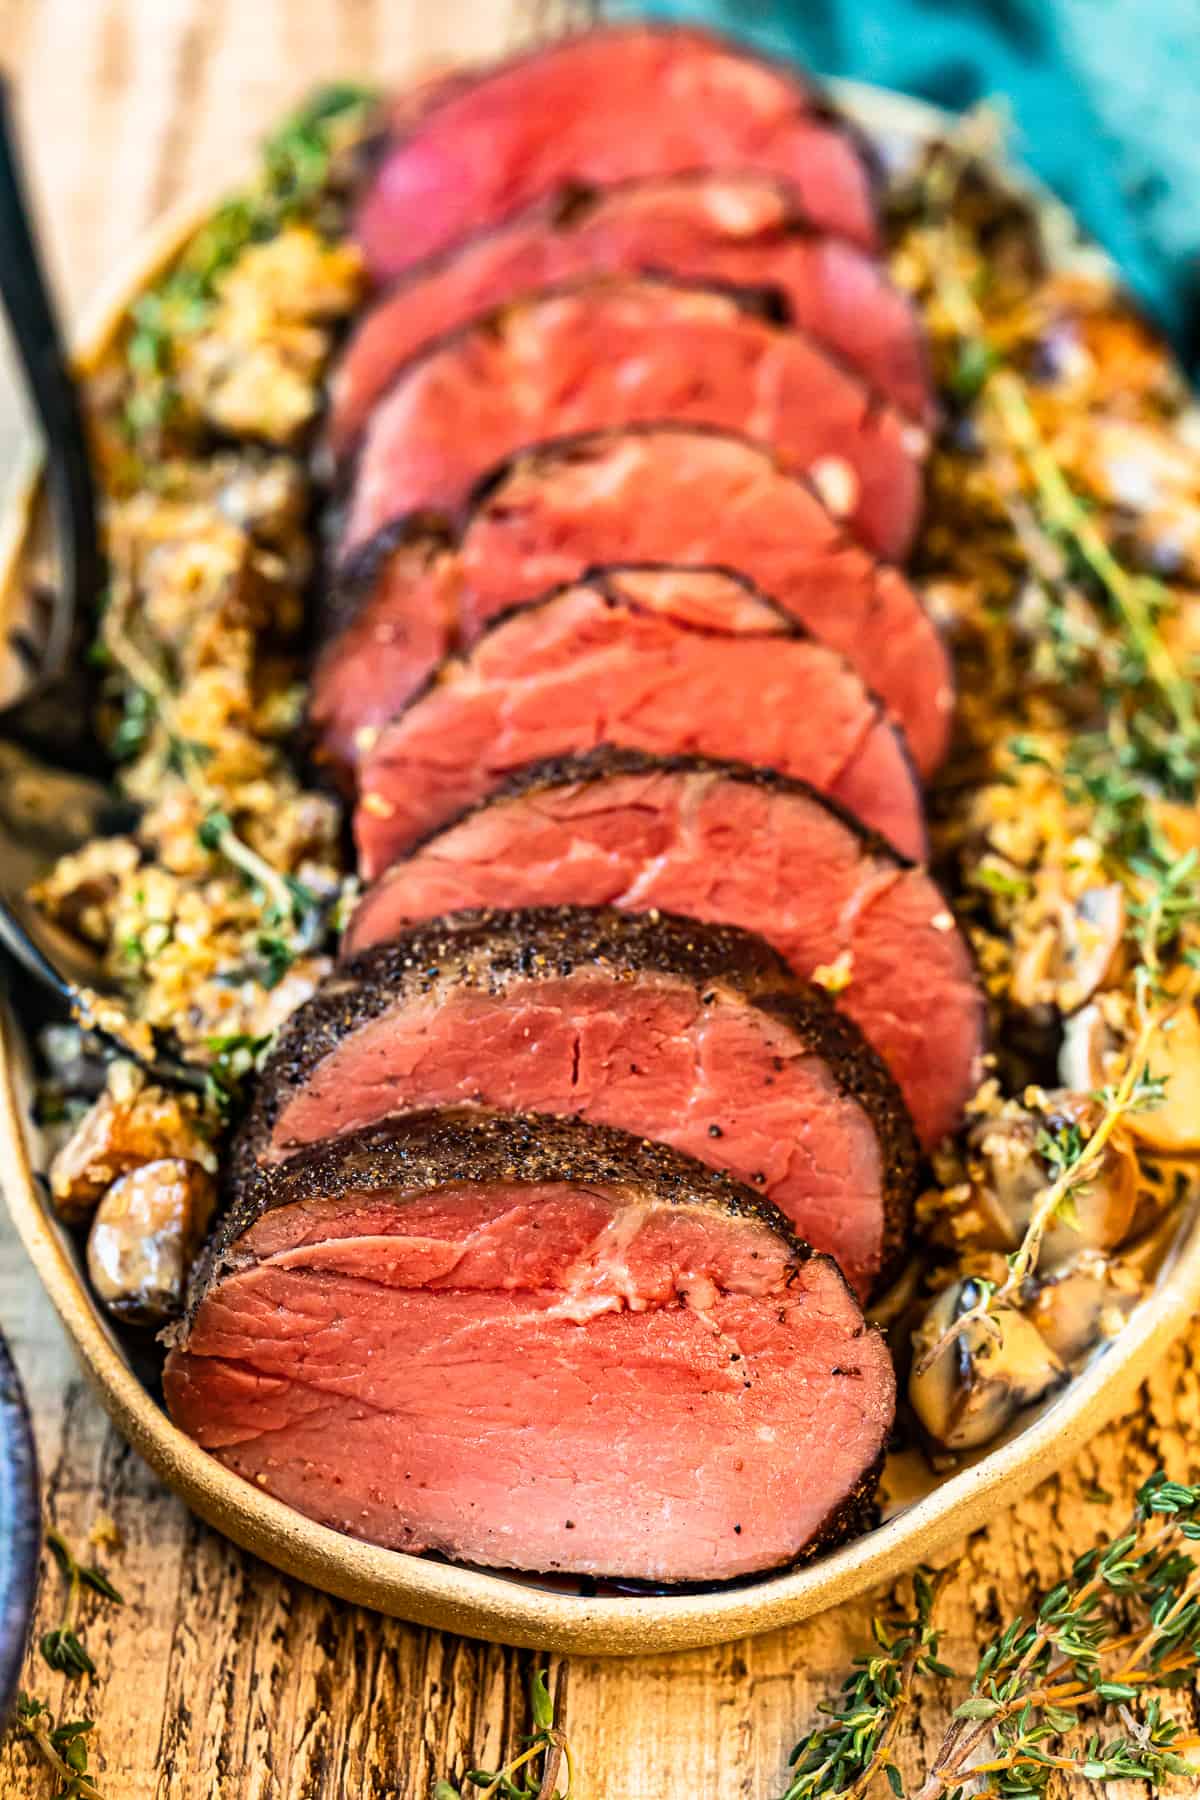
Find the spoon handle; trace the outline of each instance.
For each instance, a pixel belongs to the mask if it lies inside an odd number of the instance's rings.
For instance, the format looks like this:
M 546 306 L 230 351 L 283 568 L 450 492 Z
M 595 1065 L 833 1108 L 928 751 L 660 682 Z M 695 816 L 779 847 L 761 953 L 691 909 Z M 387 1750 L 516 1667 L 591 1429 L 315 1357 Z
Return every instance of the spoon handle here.
M 34 236 L 14 127 L 9 83 L 0 75 L 0 293 L 17 355 L 46 444 L 47 468 L 60 570 L 46 642 L 40 658 L 39 685 L 63 672 L 71 645 L 74 621 L 95 604 L 101 585 L 103 564 L 98 530 L 96 498 L 83 413 Z
M 116 1032 L 96 1023 L 94 1000 L 63 975 L 47 957 L 4 900 L 0 899 L 0 949 L 57 998 L 67 1015 L 102 1041 L 107 1053 L 124 1057 L 137 1063 L 149 1077 L 162 1085 L 202 1092 L 207 1084 L 204 1067 L 183 1060 L 164 1047 L 160 1033 L 154 1033 L 154 1053 L 148 1057 L 135 1050 Z

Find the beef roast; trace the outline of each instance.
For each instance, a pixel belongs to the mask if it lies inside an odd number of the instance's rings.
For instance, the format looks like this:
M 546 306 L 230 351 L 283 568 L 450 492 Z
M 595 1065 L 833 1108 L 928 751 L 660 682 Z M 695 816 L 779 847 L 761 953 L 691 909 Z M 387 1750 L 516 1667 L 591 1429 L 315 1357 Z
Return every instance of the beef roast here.
M 339 594 L 342 609 L 314 670 L 309 713 L 324 758 L 340 770 L 351 770 L 379 727 L 395 714 L 457 643 L 470 643 L 497 612 L 575 579 L 593 565 L 625 560 L 722 565 L 746 575 L 819 639 L 842 652 L 902 725 L 919 772 L 932 773 L 945 755 L 953 716 L 953 671 L 948 652 L 917 596 L 898 570 L 876 562 L 838 526 L 805 481 L 781 471 L 769 453 L 740 437 L 685 426 L 651 425 L 562 441 L 525 452 L 489 478 L 452 555 L 442 538 L 415 530 L 383 535 Z
M 829 508 L 879 554 L 898 559 L 908 550 L 919 515 L 925 433 L 884 403 L 802 332 L 774 324 L 742 296 L 645 277 L 598 279 L 532 296 L 448 335 L 405 367 L 372 414 L 354 467 L 343 542 L 347 553 L 394 520 L 424 509 L 460 516 L 480 475 L 531 442 L 583 431 L 664 419 L 739 431 L 774 448 L 783 468 L 810 475 Z
M 801 634 L 792 621 L 742 580 L 725 572 L 657 566 L 594 571 L 586 580 L 496 619 L 466 656 L 442 667 L 435 681 L 384 728 L 360 766 L 360 796 L 353 823 L 361 873 L 371 880 L 417 841 L 527 764 L 609 743 L 660 753 L 691 751 L 768 766 L 804 778 L 839 800 L 908 854 L 924 853 L 921 793 L 901 736 L 846 662 Z
M 921 329 L 912 305 L 889 281 L 880 264 L 849 242 L 813 232 L 799 215 L 791 190 L 766 177 L 724 173 L 645 182 L 545 202 L 497 229 L 476 235 L 449 254 L 411 270 L 359 322 L 340 360 L 331 385 L 328 440 L 335 457 L 344 455 L 401 365 L 437 337 L 506 301 L 592 273 L 663 271 L 690 278 L 772 291 L 789 321 L 841 356 L 900 411 L 929 424 L 933 395 Z
M 893 1415 L 894 1380 L 887 1352 L 831 1260 L 807 1252 L 778 1211 L 741 1186 L 668 1148 L 578 1122 L 449 1112 L 390 1122 L 299 1155 L 255 1182 L 222 1225 L 180 1344 L 168 1357 L 164 1386 L 172 1418 L 230 1468 L 308 1516 L 372 1542 L 494 1566 L 677 1582 L 725 1580 L 788 1564 L 849 1522 L 869 1490 Z
M 864 1296 L 903 1242 L 912 1196 L 916 1152 L 903 1104 L 882 1063 L 820 989 L 798 982 L 764 941 L 742 932 L 659 914 L 634 916 L 604 909 L 544 908 L 511 913 L 468 914 L 416 928 L 346 964 L 287 1022 L 261 1077 L 239 1154 L 270 1164 L 324 1140 L 415 1110 L 467 1104 L 508 1111 L 575 1115 L 673 1145 L 759 1189 L 815 1248 L 833 1255 L 857 1292 Z
M 348 953 L 385 941 L 410 922 L 468 908 L 536 904 L 612 905 L 639 912 L 655 908 L 757 931 L 778 949 L 799 975 L 826 983 L 892 1071 L 923 1144 L 930 1147 L 955 1127 L 981 1076 L 985 1008 L 967 945 L 935 883 L 812 789 L 769 772 L 689 758 L 659 759 L 607 748 L 586 758 L 529 771 L 398 863 L 361 900 L 346 935 Z
M 492 68 L 427 87 L 417 101 L 401 95 L 391 143 L 380 158 L 356 214 L 355 233 L 372 275 L 387 278 L 574 182 L 605 186 L 631 179 L 717 169 L 749 169 L 777 176 L 792 184 L 810 221 L 872 249 L 877 237 L 870 177 L 855 141 L 795 70 L 767 63 L 704 33 L 640 25 L 565 39 Z

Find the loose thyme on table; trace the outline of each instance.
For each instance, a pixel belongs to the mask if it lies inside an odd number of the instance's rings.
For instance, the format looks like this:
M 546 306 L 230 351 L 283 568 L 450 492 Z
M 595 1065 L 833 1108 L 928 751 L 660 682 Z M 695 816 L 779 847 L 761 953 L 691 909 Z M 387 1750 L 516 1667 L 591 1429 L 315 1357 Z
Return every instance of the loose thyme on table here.
M 819 1706 L 820 1721 L 799 1740 L 788 1759 L 790 1777 L 779 1800 L 863 1800 L 872 1792 L 898 1800 L 962 1800 L 967 1793 L 992 1793 L 1010 1800 L 1038 1800 L 1059 1776 L 1072 1775 L 1095 1788 L 1134 1778 L 1159 1786 L 1200 1775 L 1200 1736 L 1164 1711 L 1164 1696 L 1194 1685 L 1200 1670 L 1200 1487 L 1173 1482 L 1159 1472 L 1139 1488 L 1128 1525 L 1118 1536 L 1083 1553 L 1031 1613 L 1014 1618 L 979 1644 L 972 1668 L 956 1672 L 940 1656 L 937 1604 L 956 1572 L 919 1569 L 900 1588 L 911 1597 L 872 1620 L 873 1646 L 857 1659 L 836 1697 Z M 564 1800 L 576 1791 L 604 1792 L 600 1775 L 589 1786 L 571 1767 L 561 1667 L 553 1704 L 541 1673 L 531 1685 L 532 1732 L 500 1771 L 468 1770 L 461 1779 L 436 1781 L 432 1800 Z M 942 1699 L 959 1695 L 948 1728 L 913 1785 L 905 1786 L 900 1766 L 910 1714 L 932 1684 Z M 561 1764 L 568 1768 L 565 1790 L 558 1787 Z
M 875 1622 L 877 1650 L 848 1678 L 838 1699 L 822 1707 L 829 1720 L 801 1738 L 790 1758 L 795 1775 L 781 1800 L 859 1800 L 883 1778 L 898 1800 L 958 1800 L 967 1793 L 993 1793 L 1015 1800 L 1037 1800 L 1059 1776 L 1072 1775 L 1093 1787 L 1136 1778 L 1152 1785 L 1200 1775 L 1200 1736 L 1165 1713 L 1162 1695 L 1194 1684 L 1200 1669 L 1200 1488 L 1177 1483 L 1158 1473 L 1140 1488 L 1127 1529 L 1111 1542 L 1083 1553 L 1032 1614 L 1015 1619 L 984 1641 L 949 1728 L 915 1784 L 905 1788 L 895 1754 L 897 1730 L 921 1683 L 956 1679 L 938 1657 L 935 1580 L 920 1570 L 913 1578 L 914 1613 L 907 1620 Z

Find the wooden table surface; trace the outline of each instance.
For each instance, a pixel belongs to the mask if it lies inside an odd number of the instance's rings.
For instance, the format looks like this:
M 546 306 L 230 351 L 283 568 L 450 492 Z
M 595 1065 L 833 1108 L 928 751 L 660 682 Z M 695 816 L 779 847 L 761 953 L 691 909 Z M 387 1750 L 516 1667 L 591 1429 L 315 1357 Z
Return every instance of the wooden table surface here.
M 323 1596 L 244 1555 L 190 1517 L 117 1437 L 81 1381 L 57 1322 L 6 1222 L 0 1214 L 0 1321 L 12 1341 L 34 1408 L 48 1515 L 70 1540 L 83 1541 L 98 1515 L 111 1516 L 125 1541 L 113 1565 L 126 1608 L 85 1608 L 85 1637 L 99 1667 L 95 1682 L 71 1690 L 32 1656 L 26 1684 L 57 1708 L 94 1717 L 105 1793 L 121 1800 L 425 1800 L 437 1775 L 501 1760 L 524 1725 L 524 1686 L 537 1658 L 387 1621 Z M 338 74 L 385 81 L 432 57 L 489 52 L 553 21 L 550 8 L 495 0 L 64 0 L 0 0 L 0 58 L 15 78 L 35 187 L 63 295 L 73 310 L 166 204 L 238 175 L 257 135 L 311 83 Z M 770 1800 L 784 1789 L 787 1750 L 864 1642 L 871 1607 L 862 1603 L 789 1631 L 711 1651 L 619 1663 L 572 1659 L 566 1721 L 590 1800 Z M 1186 1343 L 1166 1362 L 1128 1422 L 1105 1433 L 1075 1467 L 962 1547 L 960 1571 L 944 1602 L 948 1661 L 966 1667 L 973 1638 L 1053 1581 L 1066 1558 L 1121 1522 L 1134 1484 L 1159 1463 L 1183 1476 L 1200 1463 L 1200 1365 Z M 49 1796 L 53 1783 L 23 1745 L 0 1748 L 0 1792 L 9 1800 Z M 918 1710 L 904 1760 L 913 1767 L 944 1724 L 951 1698 Z M 20 422 L 10 381 L 0 383 L 0 456 L 11 451 Z M 54 1622 L 55 1582 L 42 1596 L 39 1631 Z M 1084 1496 L 1098 1487 L 1114 1496 L 1111 1505 Z

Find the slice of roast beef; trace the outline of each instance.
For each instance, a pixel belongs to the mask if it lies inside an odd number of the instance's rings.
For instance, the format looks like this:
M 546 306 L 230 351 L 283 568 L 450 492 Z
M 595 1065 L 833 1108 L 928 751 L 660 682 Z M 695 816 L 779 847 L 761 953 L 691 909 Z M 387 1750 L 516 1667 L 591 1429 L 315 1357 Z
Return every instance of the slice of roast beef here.
M 749 169 L 788 180 L 812 224 L 873 249 L 878 241 L 870 176 L 858 143 L 797 71 L 764 61 L 700 31 L 639 26 L 568 38 L 494 67 L 425 89 L 420 103 L 401 95 L 391 143 L 380 158 L 359 207 L 353 229 L 374 277 L 388 278 L 571 183 L 607 186 L 632 179 L 703 170 Z
M 893 1415 L 894 1379 L 888 1355 L 831 1259 L 810 1254 L 778 1211 L 738 1184 L 671 1149 L 577 1122 L 449 1111 L 390 1122 L 296 1156 L 254 1183 L 221 1226 L 178 1347 L 168 1356 L 164 1388 L 173 1419 L 231 1469 L 312 1518 L 363 1539 L 492 1566 L 675 1582 L 720 1581 L 786 1565 L 847 1528 L 870 1489 Z
M 899 410 L 928 424 L 932 417 L 932 388 L 920 324 L 912 304 L 889 281 L 880 263 L 844 240 L 816 233 L 804 222 L 789 188 L 764 176 L 723 173 L 640 182 L 558 198 L 461 244 L 455 251 L 409 271 L 359 322 L 341 357 L 331 384 L 328 442 L 335 457 L 344 456 L 402 364 L 444 333 L 525 294 L 591 274 L 652 272 L 771 291 L 788 320 L 837 353 Z
M 773 448 L 783 468 L 810 476 L 831 510 L 882 556 L 901 559 L 910 545 L 919 514 L 925 433 L 877 398 L 857 376 L 833 360 L 802 332 L 773 323 L 742 295 L 646 277 L 598 279 L 532 296 L 451 333 L 405 367 L 372 413 L 354 466 L 342 549 L 348 553 L 394 520 L 425 509 L 459 518 L 480 475 L 518 450 L 540 440 L 596 429 L 667 419 L 737 431 Z
M 801 977 L 828 985 L 891 1070 L 926 1148 L 954 1129 L 981 1077 L 985 1011 L 968 947 L 935 883 L 811 788 L 773 773 L 693 758 L 657 759 L 607 748 L 590 756 L 529 771 L 390 869 L 361 899 L 346 936 L 347 954 L 387 940 L 411 922 L 469 908 L 537 904 L 608 905 L 639 912 L 658 908 L 702 920 L 735 924 L 766 937 Z
M 594 571 L 586 580 L 496 619 L 466 656 L 441 667 L 435 680 L 384 729 L 362 762 L 354 831 L 361 872 L 371 880 L 419 840 L 528 764 L 610 743 L 663 754 L 691 751 L 780 769 L 831 794 L 907 854 L 921 856 L 925 845 L 921 793 L 901 735 L 843 658 L 808 638 L 780 610 L 728 572 L 658 566 Z
M 819 639 L 842 653 L 902 725 L 919 772 L 932 774 L 946 753 L 953 715 L 954 679 L 949 653 L 914 591 L 896 568 L 878 563 L 839 527 L 806 482 L 782 471 L 768 452 L 737 436 L 668 423 L 557 441 L 525 452 L 488 478 L 466 521 L 455 556 L 418 532 L 384 533 L 341 592 L 345 623 L 317 660 L 310 695 L 310 717 L 324 758 L 344 772 L 457 643 L 470 644 L 496 613 L 576 579 L 591 566 L 627 560 L 726 566 L 746 576 Z
M 779 956 L 751 934 L 660 914 L 634 916 L 605 909 L 536 908 L 518 912 L 459 915 L 411 930 L 341 967 L 287 1023 L 262 1074 L 237 1156 L 273 1164 L 310 1145 L 413 1111 L 464 1104 L 517 1112 L 574 1115 L 672 1145 L 744 1181 L 780 1207 L 802 1238 L 835 1258 L 858 1294 L 867 1295 L 905 1239 L 915 1173 L 915 1147 L 902 1100 L 881 1062 L 821 989 L 796 981 Z

